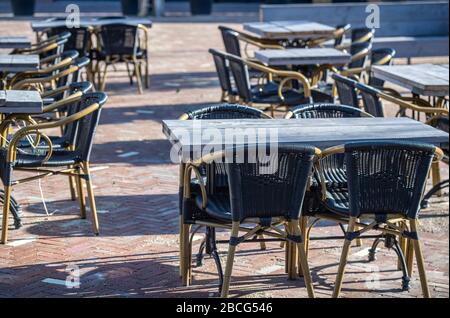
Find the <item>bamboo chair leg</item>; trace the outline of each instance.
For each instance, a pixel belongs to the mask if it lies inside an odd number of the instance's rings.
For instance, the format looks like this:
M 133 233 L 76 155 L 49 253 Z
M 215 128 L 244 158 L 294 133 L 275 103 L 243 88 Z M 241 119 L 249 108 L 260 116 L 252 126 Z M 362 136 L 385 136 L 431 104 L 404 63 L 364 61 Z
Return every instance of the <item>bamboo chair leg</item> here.
M 408 246 L 407 238 L 404 237 L 400 235 L 399 238 L 399 245 L 402 252 L 405 257 L 405 261 L 407 258 L 407 248 L 408 250 L 407 244 Z M 397 269 L 400 270 L 402 269 L 401 259 L 398 259 L 397 264 Z M 407 230 L 406 224 L 403 222 L 400 224 L 399 224 L 403 230 Z
M 141 75 L 140 67 L 138 63 L 136 62 L 134 62 L 135 71 L 136 79 L 138 87 L 139 94 L 143 94 L 142 80 Z
M 262 250 L 266 250 L 266 243 L 262 241 L 260 243 L 260 249 Z M 261 240 L 265 239 L 264 238 L 264 235 L 262 234 L 261 234 L 257 237 Z
M 183 248 L 184 236 L 183 218 L 182 214 L 180 214 L 179 219 L 179 275 L 181 279 L 183 277 L 184 269 L 184 246 Z
M 300 242 L 302 243 L 296 243 L 296 247 L 300 256 L 298 258 L 300 267 L 300 264 L 303 271 L 303 275 L 309 298 L 314 298 L 315 296 L 311 275 L 307 259 L 304 242 Z M 301 232 L 302 230 L 300 229 L 299 222 L 293 222 L 293 232 L 295 236 L 301 236 Z
M 90 171 L 88 162 L 84 162 L 83 164 L 83 168 L 84 172 L 87 177 L 86 183 L 89 202 L 91 212 L 92 222 L 94 232 L 95 236 L 99 234 L 99 224 L 96 206 L 94 194 L 92 186 Z
M 129 62 L 125 62 L 127 71 L 127 75 L 128 75 L 130 81 L 130 85 L 134 84 L 133 83 L 133 75 L 130 71 Z
M 307 231 L 308 223 L 308 218 L 303 216 L 301 218 L 300 216 L 299 224 L 302 238 L 304 239 L 304 245 L 306 249 L 307 244 L 308 245 Z M 303 269 L 301 263 L 301 262 L 299 259 L 298 266 L 298 273 L 299 277 L 303 277 Z M 305 249 L 305 253 L 307 256 L 307 250 Z
M 432 165 L 432 182 L 433 186 L 437 185 L 441 180 L 441 178 L 439 162 L 434 162 Z M 442 191 L 440 190 L 436 192 L 437 197 L 442 195 Z
M 362 245 L 362 240 L 360 238 L 356 238 L 355 241 L 355 246 L 357 247 L 361 247 Z M 354 230 L 357 231 L 359 230 L 359 226 L 355 225 L 355 226 Z M 356 222 L 360 222 L 360 219 L 357 219 Z
M 86 204 L 84 192 L 83 187 L 82 178 L 78 176 L 76 178 L 77 189 L 78 193 L 78 197 L 80 209 L 80 215 L 82 219 L 85 219 L 86 217 Z
M 190 257 L 189 253 L 191 253 L 190 243 L 189 236 L 191 226 L 187 224 L 183 224 L 182 227 L 182 231 L 183 235 L 182 240 L 182 261 L 180 266 L 182 271 L 182 285 L 184 286 L 188 286 L 191 284 L 190 265 L 190 261 L 191 257 Z
M 340 260 L 339 267 L 336 279 L 335 286 L 333 293 L 333 298 L 338 298 L 340 293 L 341 288 L 347 262 L 348 257 L 350 250 L 351 245 L 351 241 L 346 238 L 344 241 L 344 244 Z M 347 231 L 347 233 L 350 233 L 354 231 L 355 227 L 356 218 L 352 217 L 351 216 L 349 223 Z
M 424 298 L 430 298 L 430 293 L 428 285 L 427 278 L 424 261 L 419 239 L 411 239 L 412 243 L 413 243 L 416 256 L 416 260 L 420 278 L 421 283 L 422 291 Z M 410 221 L 411 227 L 411 232 L 413 233 L 417 233 L 417 220 L 412 220 Z
M 145 86 L 148 90 L 150 84 L 149 73 L 149 65 L 148 60 L 145 60 Z
M 5 186 L 4 189 L 3 211 L 2 227 L 1 244 L 5 244 L 7 243 L 8 235 L 8 221 L 10 209 L 11 193 L 12 187 L 10 186 Z
M 107 72 L 108 64 L 105 63 L 103 74 L 102 76 L 100 75 L 101 80 L 100 78 L 99 89 L 100 91 L 104 91 L 106 86 Z
M 296 244 L 291 241 L 287 241 L 286 243 L 287 255 L 286 259 L 287 265 L 287 269 L 288 279 L 291 280 L 295 280 L 297 277 L 298 268 L 297 265 L 298 261 L 297 258 L 297 249 Z M 292 224 L 292 222 L 289 222 L 285 225 L 287 234 L 292 235 L 293 235 L 294 228 Z
M 232 244 L 232 239 L 237 239 L 239 234 L 239 226 L 240 226 L 239 222 L 233 221 L 232 226 L 230 240 L 229 248 L 228 252 L 226 265 L 224 277 L 223 284 L 221 292 L 221 297 L 223 298 L 227 298 L 229 294 L 229 290 L 232 270 L 233 266 L 234 259 L 236 247 L 236 245 Z
M 414 246 L 413 242 L 409 239 L 407 239 L 407 245 L 406 260 L 408 275 L 410 277 L 412 277 L 413 272 L 414 254 Z
M 76 177 L 72 176 L 70 176 L 68 177 L 70 193 L 71 197 L 71 200 L 74 201 L 77 199 L 76 194 Z M 68 166 L 69 169 L 73 167 L 72 166 Z

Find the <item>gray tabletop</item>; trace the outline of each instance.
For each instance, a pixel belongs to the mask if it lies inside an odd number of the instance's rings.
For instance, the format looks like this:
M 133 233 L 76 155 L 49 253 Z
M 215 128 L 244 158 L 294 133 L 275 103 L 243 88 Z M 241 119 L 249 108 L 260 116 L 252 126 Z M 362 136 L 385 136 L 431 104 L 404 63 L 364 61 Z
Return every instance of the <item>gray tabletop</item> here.
M 314 65 L 318 64 L 321 65 L 325 64 L 332 65 L 343 65 L 349 63 L 351 59 L 351 55 L 333 48 L 301 48 L 299 49 L 288 49 L 276 50 L 272 49 L 268 50 L 260 50 L 255 52 L 255 58 L 267 65 L 279 66 L 282 65 Z
M 310 39 L 322 37 L 333 37 L 335 28 L 330 26 L 319 23 L 307 21 L 271 21 L 269 22 L 263 22 L 245 23 L 243 26 L 245 30 L 252 33 L 260 38 L 267 39 Z
M 235 140 L 235 145 L 240 145 L 249 142 L 249 132 L 253 132 L 263 128 L 267 137 L 277 137 L 278 143 L 308 144 L 323 149 L 329 147 L 356 141 L 385 140 L 404 140 L 429 143 L 440 146 L 448 145 L 448 134 L 423 123 L 407 118 L 331 118 L 329 119 L 272 119 L 212 120 L 164 120 L 162 129 L 167 138 L 174 144 L 178 144 L 184 153 L 197 152 L 207 145 L 215 150 L 221 150 Z M 267 142 L 267 140 L 260 140 L 260 142 Z
M 35 114 L 42 113 L 43 104 L 40 93 L 36 91 L 7 90 L 0 90 L 0 113 L 31 114 Z
M 8 48 L 12 49 L 19 48 L 26 48 L 30 46 L 31 42 L 27 37 L 23 36 L 0 36 L 0 48 Z
M 137 26 L 139 24 L 149 27 L 153 26 L 152 25 L 152 21 L 148 18 L 131 18 L 128 17 L 124 18 L 99 19 L 91 18 L 84 18 L 80 19 L 80 26 L 84 27 L 93 26 L 93 27 L 98 26 L 117 23 L 124 23 Z M 44 31 L 49 28 L 62 27 L 66 25 L 66 20 L 44 20 L 42 21 L 38 21 L 32 22 L 31 26 L 34 32 Z
M 17 72 L 30 71 L 38 69 L 39 63 L 39 55 L 14 55 L 0 54 L 0 72 Z
M 449 68 L 448 64 L 436 65 L 438 64 L 417 64 L 415 65 L 403 65 L 381 66 L 373 66 L 372 68 L 373 76 L 380 79 L 390 82 L 405 88 L 414 93 L 425 96 L 449 96 Z

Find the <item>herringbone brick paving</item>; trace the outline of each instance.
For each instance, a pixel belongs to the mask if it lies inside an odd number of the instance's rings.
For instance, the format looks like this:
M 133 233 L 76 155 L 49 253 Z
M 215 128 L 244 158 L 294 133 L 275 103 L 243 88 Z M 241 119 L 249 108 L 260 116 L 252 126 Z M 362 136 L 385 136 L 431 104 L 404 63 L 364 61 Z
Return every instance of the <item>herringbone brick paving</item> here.
M 151 88 L 142 95 L 137 94 L 136 86 L 130 87 L 125 72 L 112 72 L 107 90 L 109 101 L 104 109 L 93 152 L 93 166 L 101 167 L 93 173 L 101 230 L 101 236 L 93 236 L 89 220 L 79 220 L 78 203 L 69 200 L 67 177 L 55 177 L 41 181 L 50 216 L 46 216 L 37 181 L 15 187 L 14 195 L 24 207 L 24 228 L 10 231 L 10 242 L 5 246 L 0 246 L 0 297 L 206 297 L 217 296 L 217 278 L 213 261 L 207 258 L 202 267 L 195 267 L 192 287 L 181 287 L 178 275 L 178 208 L 177 204 L 178 168 L 169 159 L 170 146 L 161 132 L 161 120 L 175 118 L 188 109 L 200 107 L 218 101 L 219 89 L 212 62 L 207 52 L 208 47 L 222 47 L 216 23 L 176 23 L 162 22 L 154 25 L 150 33 L 151 61 Z M 231 289 L 232 295 L 244 297 L 306 297 L 306 292 L 302 280 L 288 281 L 284 272 L 284 253 L 277 243 L 269 243 L 267 251 L 260 251 L 257 244 L 246 244 L 238 248 Z M 367 250 L 371 242 L 366 241 L 363 247 L 353 249 L 343 289 L 343 297 L 421 297 L 417 272 L 414 273 L 412 291 L 401 292 L 401 273 L 396 270 L 396 259 L 393 252 L 382 248 L 375 263 L 367 263 Z M 436 297 L 448 297 L 448 193 L 444 197 L 435 199 L 427 215 L 437 214 L 441 217 L 425 219 L 422 223 L 425 257 L 432 294 Z M 310 262 L 317 295 L 321 297 L 330 297 L 343 241 L 314 241 L 311 246 Z M 27 22 L 0 21 L 1 34 L 32 34 Z M 78 266 L 80 274 L 80 288 L 67 288 L 64 283 L 73 264 Z M 315 235 L 337 234 L 339 229 L 331 224 L 321 224 L 313 231 Z M 221 246 L 222 260 L 226 258 L 226 246 Z M 194 251 L 198 246 L 200 234 L 194 242 Z M 227 233 L 221 232 L 219 236 L 226 238 Z

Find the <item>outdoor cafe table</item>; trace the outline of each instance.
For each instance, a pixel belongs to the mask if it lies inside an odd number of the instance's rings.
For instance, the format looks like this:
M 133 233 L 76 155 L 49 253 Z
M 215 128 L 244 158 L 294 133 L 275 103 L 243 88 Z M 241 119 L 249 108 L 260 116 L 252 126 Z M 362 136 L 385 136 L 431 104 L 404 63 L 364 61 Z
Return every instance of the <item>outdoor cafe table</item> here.
M 292 49 L 274 50 L 276 49 L 260 50 L 255 52 L 255 58 L 269 66 L 280 66 L 293 65 L 297 66 L 304 65 L 344 65 L 350 62 L 351 58 L 351 55 L 333 48 L 290 48 Z
M 134 25 L 136 26 L 140 24 L 148 27 L 152 27 L 152 21 L 148 18 L 143 18 L 135 17 L 137 18 L 123 17 L 116 17 L 112 18 L 103 19 L 93 18 L 80 18 L 80 27 L 86 27 L 90 26 L 95 27 L 103 25 L 118 23 L 125 23 L 129 25 Z M 32 22 L 31 26 L 34 32 L 42 32 L 50 28 L 62 27 L 66 26 L 66 19 L 47 19 L 49 20 L 37 21 Z
M 31 42 L 27 37 L 23 36 L 0 36 L 0 49 L 4 49 L 5 48 L 10 49 L 21 48 L 25 48 L 30 47 L 31 43 Z
M 11 72 L 15 73 L 20 72 L 37 70 L 39 65 L 39 56 L 34 54 L 28 55 L 14 55 L 0 54 L 0 72 Z
M 40 93 L 37 91 L 9 90 L 0 90 L 0 114 L 37 114 L 42 113 L 43 103 Z
M 381 66 L 373 66 L 372 68 L 373 76 L 400 86 L 409 90 L 414 94 L 425 96 L 440 97 L 444 97 L 449 96 L 449 68 L 448 64 L 417 64 L 415 65 L 403 65 Z
M 278 143 L 308 144 L 323 149 L 329 147 L 356 141 L 385 140 L 398 140 L 430 143 L 439 146 L 448 145 L 448 134 L 423 123 L 409 118 L 328 118 L 326 119 L 271 119 L 209 120 L 193 121 L 179 120 L 164 120 L 162 125 L 165 136 L 173 143 L 177 143 L 182 149 L 191 149 L 196 146 L 202 148 L 206 145 L 220 150 L 227 146 L 227 140 L 233 140 L 233 138 L 225 138 L 225 135 L 234 134 L 238 137 L 250 129 L 276 129 Z M 207 133 L 209 128 L 218 132 L 222 137 L 218 144 L 215 137 L 211 143 L 211 135 Z M 245 143 L 246 138 L 234 138 L 236 146 Z M 194 138 L 197 134 L 198 138 Z
M 334 37 L 335 28 L 330 26 L 319 23 L 307 21 L 302 21 L 279 21 L 261 22 L 245 23 L 243 26 L 244 30 L 252 33 L 257 37 L 262 39 L 283 40 L 294 40 L 301 39 L 305 40 L 325 37 L 330 38 Z

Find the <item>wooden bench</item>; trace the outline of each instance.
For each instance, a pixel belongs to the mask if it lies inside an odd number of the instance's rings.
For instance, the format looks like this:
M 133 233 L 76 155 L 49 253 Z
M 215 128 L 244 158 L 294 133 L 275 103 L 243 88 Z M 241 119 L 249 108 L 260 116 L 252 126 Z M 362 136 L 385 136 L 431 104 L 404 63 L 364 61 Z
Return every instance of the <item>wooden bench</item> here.
M 396 57 L 410 58 L 417 57 L 449 56 L 449 35 L 448 31 L 449 25 L 449 1 L 415 1 L 413 2 L 388 2 L 376 3 L 380 9 L 380 28 L 376 29 L 375 38 L 373 48 L 389 47 L 397 51 Z M 266 5 L 260 5 L 260 22 L 287 20 L 307 20 L 330 25 L 351 24 L 353 28 L 364 27 L 366 18 L 370 13 L 366 12 L 366 8 L 370 3 L 321 3 L 317 4 Z

